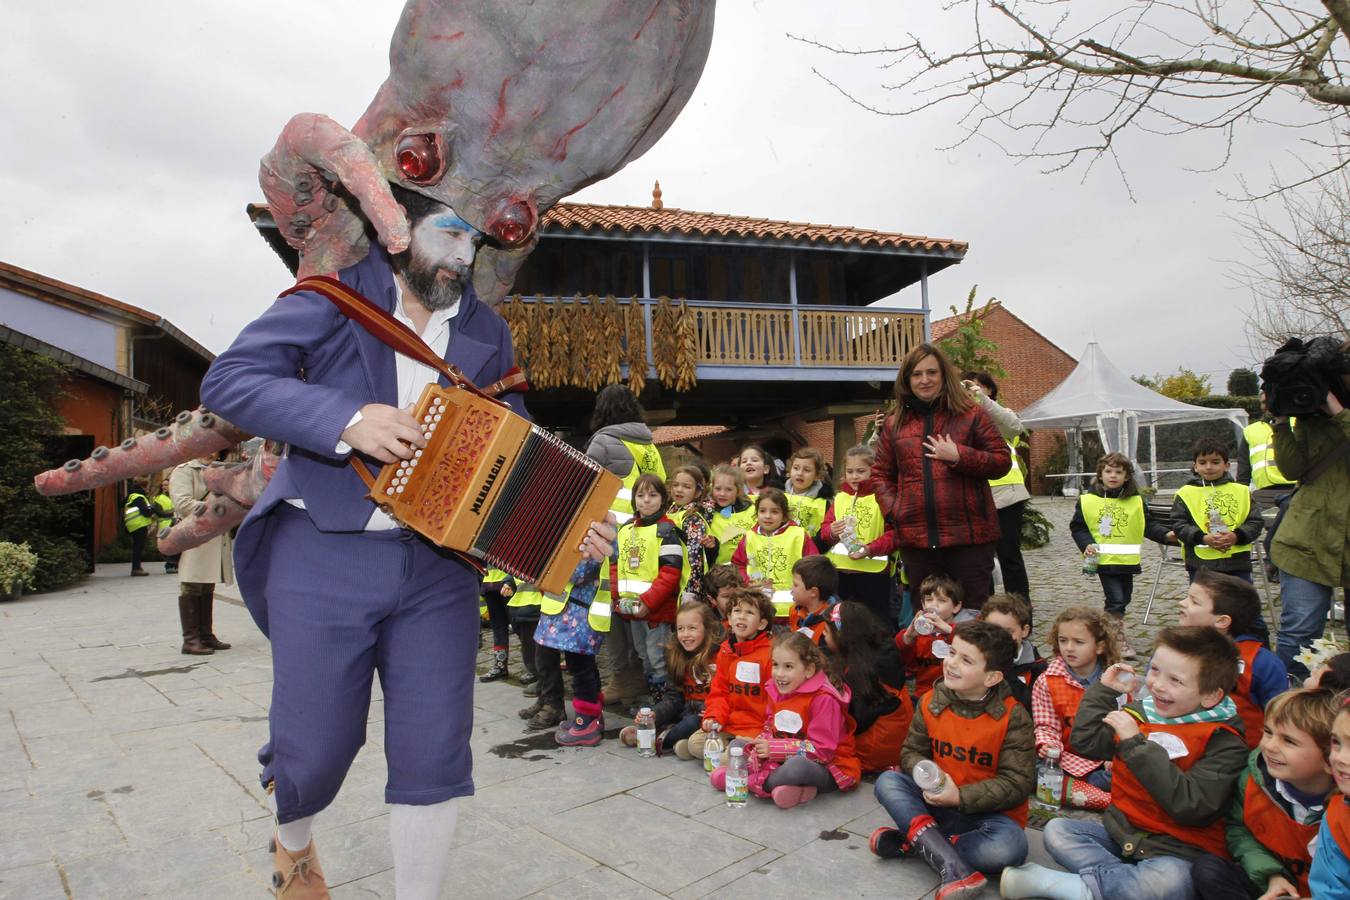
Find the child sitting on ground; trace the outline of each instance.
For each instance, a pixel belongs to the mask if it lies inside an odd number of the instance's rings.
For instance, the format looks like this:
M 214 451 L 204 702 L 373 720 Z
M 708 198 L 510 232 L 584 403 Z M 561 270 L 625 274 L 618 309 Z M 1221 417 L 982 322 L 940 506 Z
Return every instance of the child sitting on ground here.
M 1073 753 L 1070 742 L 1070 733 L 1086 689 L 1097 683 L 1105 670 L 1120 660 L 1115 630 L 1104 613 L 1084 607 L 1071 607 L 1058 615 L 1051 629 L 1050 643 L 1056 652 L 1045 672 L 1032 688 L 1032 708 L 1038 757 L 1044 758 L 1049 750 L 1057 750 L 1064 775 L 1078 780 L 1064 794 L 1071 799 L 1082 798 L 1071 804 L 1091 809 L 1104 809 L 1110 802 L 1111 773 L 1107 763 Z
M 785 810 L 810 801 L 818 793 L 855 788 L 862 773 L 854 751 L 853 724 L 847 713 L 849 692 L 819 648 L 799 632 L 787 631 L 772 640 L 772 677 L 764 683 L 768 699 L 761 731 L 749 749 L 749 788 L 756 796 L 771 798 L 776 806 Z M 709 776 L 714 788 L 725 789 L 726 767 L 719 767 Z
M 1338 792 L 1330 797 L 1319 830 L 1308 879 L 1310 896 L 1317 898 L 1350 897 L 1350 707 L 1342 703 L 1333 723 L 1331 734 L 1329 761 Z
M 1285 664 L 1266 647 L 1263 637 L 1256 634 L 1260 617 L 1260 597 L 1255 588 L 1244 580 L 1201 568 L 1180 604 L 1179 625 L 1213 627 L 1234 640 L 1241 656 L 1237 683 L 1231 694 L 1244 724 L 1244 737 L 1249 748 L 1255 749 L 1262 740 L 1263 712 L 1267 704 L 1290 687 Z
M 1249 488 L 1235 482 L 1228 472 L 1228 448 L 1218 440 L 1207 438 L 1198 441 L 1191 447 L 1195 477 L 1177 491 L 1171 512 L 1171 528 L 1184 548 L 1186 569 L 1192 580 L 1199 568 L 1208 568 L 1251 581 L 1251 546 L 1262 530 L 1263 522 L 1259 511 L 1251 502 Z
M 707 733 L 717 728 L 726 739 L 754 740 L 762 725 L 766 701 L 763 686 L 770 674 L 772 661 L 770 628 L 774 613 L 773 604 L 760 589 L 741 587 L 731 592 L 730 633 L 717 652 L 714 675 L 706 703 L 701 729 L 690 736 L 687 750 L 693 758 L 702 758 Z
M 1047 661 L 1042 659 L 1031 637 L 1031 606 L 1018 594 L 994 594 L 987 600 L 979 612 L 980 618 L 1004 629 L 1014 641 L 1019 649 L 1010 674 L 1014 696 L 1031 711 L 1031 692 L 1034 684 L 1047 667 Z
M 1206 900 L 1252 900 L 1256 898 L 1327 896 L 1331 894 L 1310 894 L 1308 873 L 1312 860 L 1310 847 L 1314 845 L 1328 798 L 1335 786 L 1328 760 L 1332 725 L 1338 709 L 1331 691 L 1303 689 L 1288 691 L 1273 699 L 1267 707 L 1260 749 L 1251 753 L 1227 817 L 1227 846 L 1233 861 L 1213 855 L 1201 856 L 1192 867 L 1192 882 L 1203 887 Z
M 818 535 L 834 492 L 824 479 L 824 461 L 819 451 L 810 447 L 803 447 L 792 454 L 789 460 L 788 476 L 785 488 L 789 509 L 789 517 L 801 525 L 813 539 Z
M 904 666 L 891 636 L 868 608 L 858 602 L 845 600 L 831 607 L 829 624 L 825 632 L 828 651 L 833 655 L 842 671 L 844 680 L 850 690 L 849 713 L 855 724 L 855 751 L 864 772 L 880 772 L 897 765 L 913 716 L 913 705 L 907 690 Z
M 951 651 L 950 637 L 956 624 L 976 619 L 979 612 L 962 609 L 964 592 L 960 584 L 946 575 L 929 575 L 919 587 L 921 612 L 895 640 L 908 671 L 915 679 L 914 696 L 921 697 L 942 675 L 942 661 Z
M 827 554 L 839 570 L 839 596 L 863 603 L 878 619 L 890 634 L 894 634 L 899 626 L 890 608 L 894 579 L 894 569 L 890 556 L 896 548 L 896 531 L 884 515 L 871 489 L 870 476 L 874 455 L 870 447 L 859 445 L 848 450 L 845 458 L 844 481 L 826 512 L 817 545 L 828 549 Z
M 1043 833 L 1046 850 L 1067 873 L 1032 864 L 1004 870 L 1000 884 L 1004 898 L 1054 897 L 1075 900 L 1120 896 L 1132 900 L 1172 900 L 1195 895 L 1190 874 L 1192 861 L 1207 852 L 1226 855 L 1224 817 L 1248 753 L 1235 704 L 1227 694 L 1236 683 L 1239 654 L 1233 642 L 1213 628 L 1177 626 L 1160 630 L 1146 678 L 1148 695 L 1121 708 L 1118 699 L 1133 690 L 1133 667 L 1116 662 L 1084 694 L 1069 738 L 1073 751 L 1090 758 L 1112 760 L 1112 805 L 1104 811 L 1101 823 L 1060 817 L 1049 821 Z
M 801 558 L 792 566 L 792 591 L 793 606 L 789 614 L 788 626 L 791 630 L 799 631 L 818 646 L 824 646 L 825 640 L 824 635 L 832 608 L 837 603 L 838 575 L 834 565 L 827 557 L 818 555 Z
M 732 558 L 732 562 L 742 574 L 748 585 L 771 591 L 777 621 L 785 623 L 792 607 L 792 567 L 798 559 L 818 554 L 817 548 L 805 530 L 789 518 L 787 498 L 778 488 L 764 487 L 756 500 L 757 524 L 744 535 Z
M 951 653 L 943 660 L 943 678 L 921 698 L 901 755 L 901 770 L 884 772 L 876 780 L 875 795 L 899 828 L 879 828 L 870 836 L 871 852 L 886 859 L 917 854 L 939 875 L 937 898 L 973 898 L 986 886 L 984 873 L 1023 863 L 1028 851 L 1026 827 L 1029 797 L 1036 783 L 1033 729 L 1030 715 L 1012 696 L 1002 674 L 1011 667 L 1016 647 L 1004 629 L 979 621 L 960 624 L 953 633 Z M 921 761 L 935 763 L 945 777 L 931 792 L 920 788 L 912 774 Z
M 722 633 L 716 613 L 704 602 L 692 601 L 682 605 L 676 617 L 675 632 L 666 649 L 668 679 L 666 692 L 653 708 L 658 753 L 674 752 L 680 759 L 691 759 L 687 739 L 702 726 L 703 712 L 715 669 L 715 660 Z M 630 747 L 637 747 L 637 726 L 629 725 L 620 732 L 621 742 Z

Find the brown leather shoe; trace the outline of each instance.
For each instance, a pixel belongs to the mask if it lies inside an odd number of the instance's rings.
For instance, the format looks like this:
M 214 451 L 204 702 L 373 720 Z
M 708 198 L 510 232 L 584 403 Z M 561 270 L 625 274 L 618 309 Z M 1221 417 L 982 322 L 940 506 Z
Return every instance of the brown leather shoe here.
M 274 836 L 269 845 L 274 855 L 274 871 L 272 875 L 272 884 L 275 889 L 275 896 L 287 900 L 329 900 L 330 895 L 312 841 L 303 851 L 291 853 Z
M 219 640 L 213 633 L 213 594 L 207 594 L 197 597 L 197 620 L 200 642 L 205 646 L 214 650 L 227 650 L 231 648 L 231 644 Z

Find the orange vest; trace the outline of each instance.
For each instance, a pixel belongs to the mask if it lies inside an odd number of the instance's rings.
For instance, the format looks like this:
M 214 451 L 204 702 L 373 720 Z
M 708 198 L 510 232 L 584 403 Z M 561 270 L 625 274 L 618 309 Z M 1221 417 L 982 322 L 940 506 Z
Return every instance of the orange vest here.
M 1070 678 L 1056 675 L 1045 679 L 1050 698 L 1056 715 L 1059 719 L 1062 727 L 1061 746 L 1071 751 L 1070 736 L 1074 719 L 1085 692 L 1076 682 L 1071 682 Z
M 1251 699 L 1252 674 L 1255 656 L 1263 646 L 1260 641 L 1250 640 L 1237 643 L 1243 665 L 1234 690 L 1231 694 L 1244 725 L 1244 737 L 1249 749 L 1256 749 L 1262 737 L 1264 722 L 1264 710 Z
M 933 654 L 933 644 L 939 640 L 950 643 L 950 636 L 936 633 L 929 635 L 918 635 L 912 647 L 905 647 L 902 642 L 901 633 L 895 638 L 902 652 L 908 656 L 910 663 L 907 667 L 915 677 L 915 694 L 921 696 L 932 688 L 942 676 L 942 660 Z
M 1112 804 L 1123 813 L 1134 827 L 1147 832 L 1166 834 L 1225 859 L 1230 859 L 1226 843 L 1224 819 L 1222 813 L 1206 826 L 1183 826 L 1173 821 L 1160 806 L 1160 801 L 1154 798 L 1123 762 L 1119 761 L 1112 768 L 1113 778 L 1111 790 Z M 1210 739 L 1217 731 L 1224 730 L 1237 733 L 1231 726 L 1216 722 L 1175 724 L 1139 722 L 1139 728 L 1146 740 L 1152 732 L 1165 732 L 1181 739 L 1188 753 L 1171 761 L 1183 771 L 1188 771 L 1203 754 Z
M 999 760 L 1016 701 L 1010 697 L 1003 699 L 1004 714 L 998 719 L 987 713 L 972 719 L 960 716 L 949 706 L 936 716 L 930 710 L 931 690 L 920 697 L 920 708 L 930 739 L 932 759 L 959 787 L 996 777 Z M 1024 828 L 1027 823 L 1029 802 L 1025 799 L 1018 807 L 1000 811 Z
M 1244 803 L 1244 823 L 1253 836 L 1267 849 L 1296 877 L 1301 896 L 1310 896 L 1307 878 L 1311 863 L 1310 844 L 1318 833 L 1321 823 L 1298 824 L 1277 805 L 1254 780 L 1248 778 Z
M 1334 793 L 1328 800 L 1325 816 L 1330 834 L 1332 835 L 1342 856 L 1350 858 L 1350 798 Z
M 815 644 L 822 647 L 826 646 L 824 635 L 827 626 L 823 616 L 829 616 L 829 608 L 828 604 L 821 612 L 822 619 L 809 626 L 803 626 L 802 621 L 809 616 L 799 607 L 794 604 L 788 615 L 788 628 L 795 631 L 805 629 L 802 633 Z
M 908 692 L 883 684 L 882 688 L 897 698 L 898 704 L 895 710 L 888 714 L 877 718 L 867 730 L 855 736 L 855 750 L 863 770 L 869 772 L 880 772 L 895 766 L 899 762 L 901 750 L 909 730 L 914 711 Z
M 769 695 L 767 717 L 772 726 L 772 735 L 776 738 L 805 740 L 810 720 L 810 705 L 820 691 L 804 692 L 799 690 L 788 696 L 775 700 Z M 843 712 L 846 726 L 845 732 L 837 746 L 834 758 L 830 764 L 856 781 L 861 777 L 861 766 L 856 754 L 854 739 L 855 723 L 845 708 Z M 794 730 L 787 730 L 782 727 L 785 723 L 780 721 L 780 713 L 794 713 L 799 724 Z M 790 721 L 792 716 L 786 717 Z

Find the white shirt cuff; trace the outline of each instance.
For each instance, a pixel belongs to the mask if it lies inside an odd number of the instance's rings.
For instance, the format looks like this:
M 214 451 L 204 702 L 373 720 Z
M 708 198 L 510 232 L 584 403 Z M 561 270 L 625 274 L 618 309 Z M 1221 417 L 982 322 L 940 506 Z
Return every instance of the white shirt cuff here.
M 345 455 L 351 452 L 352 447 L 340 439 L 335 448 L 335 452 L 340 455 Z M 343 433 L 357 423 L 362 420 L 362 412 L 358 409 L 353 415 L 343 430 Z

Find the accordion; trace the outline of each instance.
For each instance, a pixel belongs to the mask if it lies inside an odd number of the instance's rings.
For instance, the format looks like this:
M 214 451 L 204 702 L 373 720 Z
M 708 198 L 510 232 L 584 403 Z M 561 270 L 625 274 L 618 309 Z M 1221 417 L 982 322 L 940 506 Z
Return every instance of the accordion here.
M 395 519 L 441 546 L 467 554 L 552 594 L 562 594 L 583 554 L 577 550 L 591 521 L 603 520 L 623 482 L 581 452 L 499 404 L 463 389 L 432 384 L 423 391 L 414 414 L 427 444 L 410 459 L 384 466 L 371 491 L 371 498 Z

